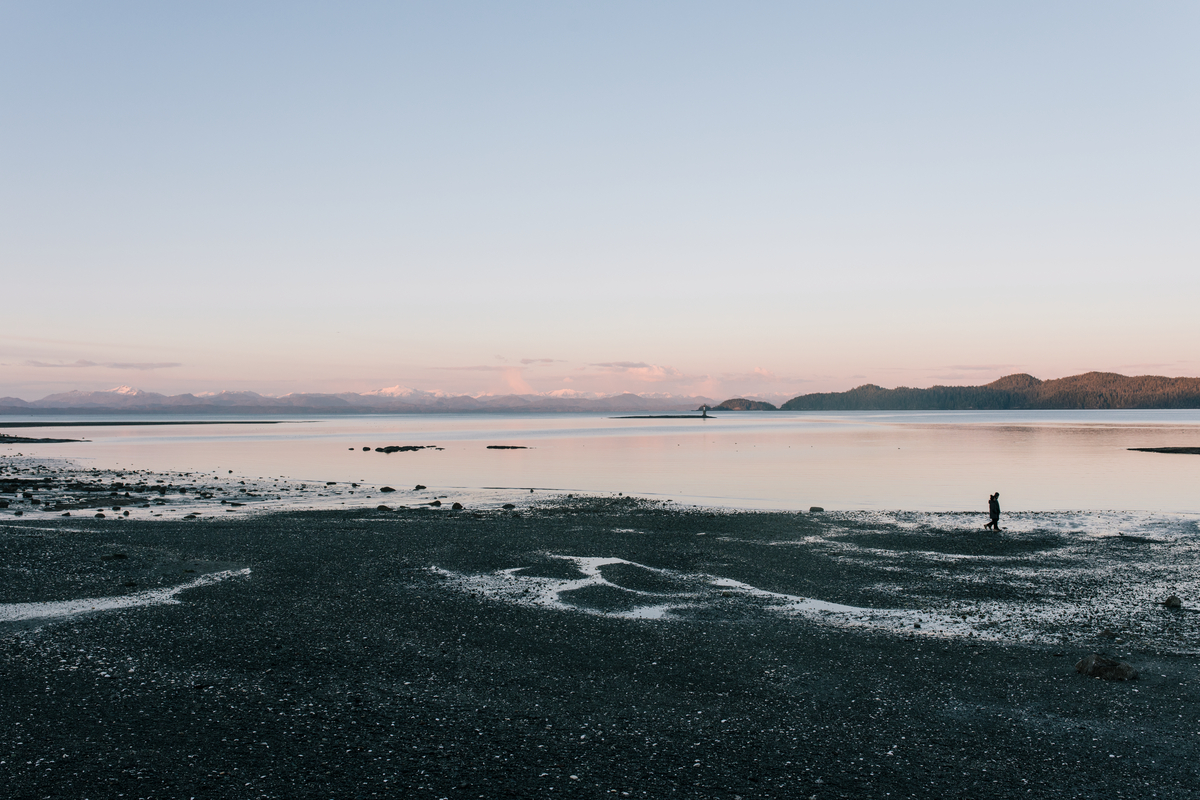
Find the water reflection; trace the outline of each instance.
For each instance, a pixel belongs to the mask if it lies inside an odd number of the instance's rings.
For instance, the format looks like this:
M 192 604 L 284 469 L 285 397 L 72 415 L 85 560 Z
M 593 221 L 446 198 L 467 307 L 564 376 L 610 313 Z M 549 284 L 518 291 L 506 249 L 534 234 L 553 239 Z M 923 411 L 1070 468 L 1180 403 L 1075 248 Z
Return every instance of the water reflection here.
M 74 458 L 86 465 L 180 471 L 222 471 L 247 476 L 281 476 L 296 480 L 439 486 L 468 492 L 483 487 L 529 487 L 576 492 L 617 492 L 736 507 L 983 511 L 989 493 L 999 490 L 1005 511 L 1103 509 L 1191 512 L 1199 510 L 1200 456 L 1129 452 L 1128 447 L 1200 446 L 1200 411 L 1163 411 L 804 413 L 741 413 L 708 420 L 630 420 L 575 414 L 504 414 L 293 418 L 283 425 L 185 425 L 166 427 L 29 428 L 11 432 L 30 437 L 50 435 L 90 438 L 83 444 L 4 445 L 0 453 Z M 445 450 L 380 454 L 375 446 L 437 444 Z M 525 445 L 526 450 L 488 450 L 488 444 Z

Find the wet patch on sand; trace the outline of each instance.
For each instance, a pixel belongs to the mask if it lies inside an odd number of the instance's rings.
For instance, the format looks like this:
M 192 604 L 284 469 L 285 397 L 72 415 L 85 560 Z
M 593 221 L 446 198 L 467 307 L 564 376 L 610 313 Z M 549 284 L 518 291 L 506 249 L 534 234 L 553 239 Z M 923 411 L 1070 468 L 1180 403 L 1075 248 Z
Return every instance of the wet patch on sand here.
M 477 574 L 439 569 L 448 586 L 499 602 L 554 610 L 633 619 L 732 621 L 777 616 L 801 618 L 836 628 L 871 630 L 899 635 L 1061 646 L 1151 647 L 1162 652 L 1200 654 L 1200 612 L 1165 608 L 1162 601 L 1171 594 L 1200 599 L 1200 541 L 1191 518 L 1128 513 L 1037 515 L 1037 520 L 1024 520 L 1027 532 L 994 533 L 956 530 L 954 519 L 926 520 L 902 528 L 882 515 L 832 514 L 818 535 L 799 529 L 795 538 L 722 536 L 719 541 L 743 548 L 797 548 L 797 556 L 852 568 L 855 573 L 885 578 L 857 586 L 853 593 L 869 602 L 839 603 L 787 590 L 802 582 L 778 571 L 762 578 L 770 587 L 703 569 L 653 567 L 627 558 L 553 554 L 536 558 L 536 564 Z
M 159 605 L 171 605 L 180 603 L 176 596 L 185 591 L 210 585 L 235 577 L 248 577 L 252 571 L 248 568 L 208 573 L 177 586 L 116 596 L 83 598 L 67 600 L 42 602 L 0 603 L 0 626 L 6 626 L 14 623 L 47 622 L 78 615 Z

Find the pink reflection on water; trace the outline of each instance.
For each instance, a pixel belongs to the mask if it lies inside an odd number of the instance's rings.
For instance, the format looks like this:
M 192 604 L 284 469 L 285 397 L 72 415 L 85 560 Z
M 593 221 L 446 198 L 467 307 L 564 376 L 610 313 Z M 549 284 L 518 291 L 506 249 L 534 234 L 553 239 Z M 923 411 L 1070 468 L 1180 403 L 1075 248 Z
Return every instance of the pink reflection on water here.
M 707 420 L 616 419 L 576 414 L 408 415 L 296 419 L 287 424 L 146 426 L 25 429 L 20 436 L 58 435 L 91 439 L 81 444 L 3 446 L 0 453 L 74 458 L 84 465 L 272 477 L 315 482 L 329 481 L 451 488 L 465 494 L 487 487 L 629 494 L 732 507 L 805 509 L 814 504 L 830 509 L 985 510 L 988 494 L 999 490 L 1004 511 L 1102 509 L 1192 512 L 1199 510 L 1200 456 L 1129 452 L 1129 447 L 1200 446 L 1200 411 L 1074 412 L 743 413 Z M 382 454 L 372 448 L 392 444 L 436 444 L 445 450 Z M 487 444 L 525 445 L 525 450 L 487 450 Z

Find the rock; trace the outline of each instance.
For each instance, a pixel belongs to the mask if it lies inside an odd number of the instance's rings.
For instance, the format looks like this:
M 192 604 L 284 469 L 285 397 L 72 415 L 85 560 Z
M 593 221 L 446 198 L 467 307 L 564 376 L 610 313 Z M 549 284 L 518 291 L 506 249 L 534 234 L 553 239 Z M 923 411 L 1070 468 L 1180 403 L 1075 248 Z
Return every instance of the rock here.
M 105 514 L 97 512 L 94 516 L 94 518 L 98 518 L 101 519 L 105 518 Z M 18 514 L 20 513 L 19 511 Z
M 352 447 L 348 448 L 348 450 L 353 451 L 353 449 L 355 448 Z
M 371 448 L 368 446 L 362 448 L 362 451 L 367 452 L 369 452 Z
M 824 508 L 819 506 L 813 506 L 809 508 L 809 513 L 820 513 L 824 512 Z
M 461 510 L 463 509 L 463 505 L 458 502 L 456 502 L 451 505 L 452 510 Z
M 60 516 L 69 517 L 71 516 L 70 512 L 66 512 Z
M 1138 672 L 1134 667 L 1126 662 L 1114 660 L 1093 652 L 1074 665 L 1076 672 L 1091 677 L 1107 680 L 1116 680 L 1121 681 L 1138 679 Z
M 122 514 L 123 516 L 128 517 L 130 513 L 128 510 L 126 510 L 122 512 Z
M 1178 609 L 1182 608 L 1182 603 L 1180 598 L 1175 595 L 1171 595 L 1162 603 L 1166 608 Z
M 376 510 L 379 511 L 385 511 L 389 512 L 393 510 L 389 507 L 383 504 L 377 506 Z
M 118 506 L 110 508 L 113 511 L 119 511 L 122 509 Z
M 387 486 L 383 486 L 385 487 L 381 487 L 379 491 L 383 493 L 388 493 L 396 491 L 393 487 Z
M 508 503 L 507 503 L 502 506 L 502 508 L 508 510 L 512 510 L 516 508 L 514 504 Z
M 442 505 L 441 501 L 437 499 L 434 500 L 429 503 L 430 506 L 439 507 Z
M 14 516 L 23 516 L 23 511 L 19 510 L 14 511 Z M 100 516 L 104 516 L 102 515 L 97 515 Z
M 419 484 L 418 484 L 414 487 L 414 491 L 421 491 L 426 489 L 427 487 L 423 485 Z

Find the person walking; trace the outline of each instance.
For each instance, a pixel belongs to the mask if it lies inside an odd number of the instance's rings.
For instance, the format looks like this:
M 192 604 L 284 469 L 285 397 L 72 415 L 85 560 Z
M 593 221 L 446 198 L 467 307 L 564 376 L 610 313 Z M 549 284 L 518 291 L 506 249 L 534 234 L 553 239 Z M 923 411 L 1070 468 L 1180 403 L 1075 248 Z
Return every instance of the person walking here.
M 999 531 L 1000 507 L 998 499 L 1000 493 L 996 492 L 989 497 L 989 512 L 990 522 L 985 524 L 984 528 Z

